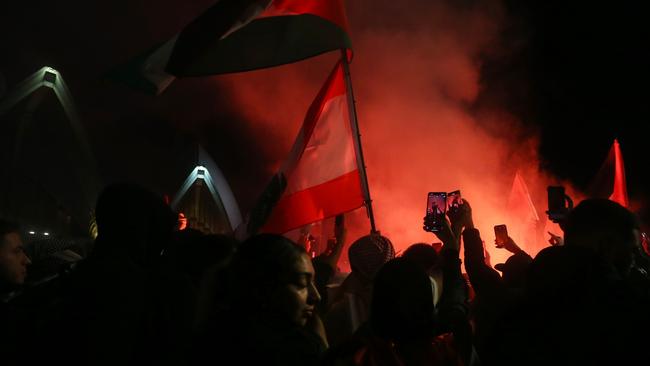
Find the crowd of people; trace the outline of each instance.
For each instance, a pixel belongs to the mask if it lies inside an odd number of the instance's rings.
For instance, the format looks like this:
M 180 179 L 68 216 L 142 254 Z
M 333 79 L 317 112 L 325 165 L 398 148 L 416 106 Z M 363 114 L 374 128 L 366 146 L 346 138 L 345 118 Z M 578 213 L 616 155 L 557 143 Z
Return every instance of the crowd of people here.
M 375 232 L 348 243 L 344 221 L 339 218 L 331 241 L 324 252 L 312 258 L 304 247 L 279 234 L 256 234 L 241 242 L 230 236 L 205 234 L 191 229 L 178 230 L 178 217 L 161 198 L 137 184 L 113 184 L 103 190 L 95 209 L 97 236 L 86 251 L 64 248 L 77 254 L 48 267 L 50 272 L 30 281 L 32 262 L 23 243 L 23 232 L 19 224 L 0 219 L 0 365 L 66 364 L 71 365 L 468 365 L 644 364 L 650 360 L 645 348 L 650 340 L 650 262 L 638 218 L 627 209 L 609 200 L 587 199 L 578 204 L 560 224 L 565 234 L 532 258 L 511 239 L 499 245 L 512 254 L 505 263 L 492 267 L 480 232 L 473 225 L 471 205 L 464 199 L 455 210 L 449 211 L 440 230 L 433 233 L 443 246 L 415 242 L 397 257 L 390 239 Z M 341 273 L 336 263 L 347 246 L 351 273 Z M 424 227 L 431 227 L 431 217 L 424 217 Z

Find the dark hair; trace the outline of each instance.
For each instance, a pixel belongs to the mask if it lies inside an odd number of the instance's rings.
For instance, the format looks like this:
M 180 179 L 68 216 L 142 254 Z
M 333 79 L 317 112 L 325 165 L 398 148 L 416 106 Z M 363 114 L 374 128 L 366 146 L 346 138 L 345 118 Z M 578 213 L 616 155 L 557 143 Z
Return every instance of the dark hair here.
M 401 257 L 406 259 L 418 266 L 424 270 L 427 271 L 438 265 L 439 260 L 439 256 L 437 252 L 433 246 L 425 243 L 415 243 L 407 248 L 402 254 Z
M 96 248 L 101 250 L 103 246 L 108 245 L 112 247 L 121 246 L 135 257 L 139 261 L 147 262 L 153 258 L 159 257 L 161 252 L 166 248 L 173 232 L 177 218 L 161 198 L 145 188 L 131 183 L 116 183 L 106 187 L 98 199 L 96 206 L 96 218 L 98 233 Z M 145 247 L 133 247 L 134 242 Z
M 4 236 L 11 233 L 20 233 L 21 229 L 19 225 L 18 224 L 13 222 L 0 219 L 0 245 L 5 243 L 4 242 Z
M 144 226 L 143 224 L 161 226 L 173 229 L 177 218 L 171 211 L 162 198 L 145 188 L 136 184 L 128 183 L 116 183 L 106 187 L 99 197 L 96 206 L 96 218 L 99 235 L 107 236 L 123 234 Z
M 199 283 L 202 277 L 208 269 L 217 264 L 229 261 L 237 246 L 237 242 L 235 238 L 220 234 L 203 235 L 200 231 L 191 229 L 186 229 L 176 233 L 176 239 L 165 252 L 165 257 L 170 259 L 183 273 L 188 274 L 193 281 Z
M 502 272 L 503 281 L 506 286 L 512 288 L 521 288 L 525 287 L 525 280 L 528 269 L 533 259 L 527 255 L 522 253 L 511 255 L 504 263 L 495 264 L 494 268 Z
M 582 299 L 593 291 L 597 292 L 602 290 L 608 281 L 612 278 L 613 268 L 609 266 L 593 251 L 583 247 L 567 245 L 548 247 L 539 252 L 530 265 L 526 277 L 526 289 L 527 297 L 531 300 L 531 304 L 535 306 L 546 306 L 550 301 L 557 307 L 561 301 L 564 305 L 577 303 L 578 299 Z
M 263 300 L 270 290 L 285 282 L 286 278 L 293 266 L 306 251 L 300 246 L 283 236 L 272 234 L 260 234 L 250 238 L 239 245 L 232 260 L 229 272 L 231 305 L 241 307 L 247 307 Z
M 579 246 L 589 248 L 623 272 L 630 266 L 636 238 L 633 230 L 641 228 L 639 222 L 633 213 L 617 203 L 606 199 L 587 199 L 578 204 L 568 217 L 566 222 L 564 239 L 567 246 Z
M 396 258 L 386 263 L 378 272 L 374 282 L 371 309 L 370 322 L 374 332 L 379 336 L 385 339 L 397 341 L 426 338 L 434 334 L 435 320 L 435 307 L 433 301 L 433 292 L 430 278 L 422 269 L 403 258 Z

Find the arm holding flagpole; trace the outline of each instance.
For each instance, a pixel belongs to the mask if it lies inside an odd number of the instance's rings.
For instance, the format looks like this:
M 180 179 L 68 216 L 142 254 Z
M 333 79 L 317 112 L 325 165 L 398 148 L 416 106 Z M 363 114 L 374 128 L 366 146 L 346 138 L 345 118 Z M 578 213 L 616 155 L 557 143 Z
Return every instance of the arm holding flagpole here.
M 342 61 L 348 100 L 350 122 L 352 131 L 358 167 L 359 171 L 362 189 L 364 196 L 364 200 L 371 227 L 371 234 L 378 233 L 375 223 L 371 197 L 367 178 L 366 169 L 361 142 L 361 137 L 358 124 L 355 101 L 352 86 L 349 64 L 348 54 L 346 49 L 341 49 Z

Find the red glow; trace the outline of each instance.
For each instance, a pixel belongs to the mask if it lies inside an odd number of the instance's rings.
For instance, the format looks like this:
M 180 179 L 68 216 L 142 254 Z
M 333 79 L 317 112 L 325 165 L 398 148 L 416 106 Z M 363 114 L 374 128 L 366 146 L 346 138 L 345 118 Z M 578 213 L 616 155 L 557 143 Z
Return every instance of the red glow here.
M 344 5 L 342 0 L 316 1 L 292 0 L 275 0 L 261 16 L 263 17 L 278 16 L 284 16 L 290 14 L 311 14 L 320 16 L 333 22 L 342 28 L 348 30 L 348 24 L 344 10 Z
M 615 163 L 614 168 L 614 182 L 612 194 L 609 197 L 609 199 L 618 203 L 625 207 L 629 207 L 629 202 L 627 193 L 624 163 L 622 154 L 618 140 L 615 140 L 610 150 L 610 154 L 613 158 Z
M 178 230 L 185 230 L 187 227 L 188 221 L 185 215 L 182 212 L 178 214 Z
M 508 200 L 507 211 L 510 215 L 509 236 L 513 238 L 521 244 L 521 248 L 530 253 L 538 252 L 540 226 L 542 222 L 539 217 L 537 209 L 533 203 L 526 182 L 520 173 L 516 171 Z
M 439 241 L 435 236 L 421 229 L 427 192 L 460 190 L 472 206 L 475 224 L 480 230 L 493 264 L 504 262 L 509 255 L 505 250 L 494 248 L 493 225 L 506 224 L 515 241 L 533 255 L 547 244 L 544 228 L 540 228 L 536 243 L 529 243 L 517 232 L 526 232 L 525 221 L 508 203 L 516 172 L 525 181 L 531 206 L 540 213 L 539 226 L 545 226 L 546 185 L 563 184 L 539 171 L 536 137 L 519 133 L 519 122 L 503 107 L 494 106 L 477 112 L 467 107 L 475 102 L 482 88 L 479 57 L 483 52 L 492 52 L 493 42 L 498 35 L 501 19 L 499 10 L 476 8 L 465 13 L 438 1 L 426 6 L 426 20 L 420 28 L 397 31 L 386 27 L 379 14 L 375 24 L 365 18 L 351 24 L 363 24 L 352 31 L 355 55 L 351 68 L 368 177 L 378 229 L 393 241 L 396 251 L 402 251 L 412 243 Z M 255 134 L 276 162 L 286 159 L 306 111 L 340 54 L 331 53 L 298 63 L 275 68 L 215 78 L 232 87 L 233 100 L 246 115 Z M 347 215 L 348 243 L 370 231 L 365 210 L 359 209 Z M 277 171 L 277 162 L 265 168 L 270 172 Z M 575 193 L 567 185 L 567 192 L 578 202 Z M 487 126 L 505 133 L 491 133 Z M 345 250 L 341 264 L 345 267 Z
M 591 183 L 588 191 L 590 196 L 601 198 L 607 198 L 624 206 L 629 208 L 629 202 L 627 192 L 625 170 L 624 163 L 620 146 L 618 140 L 614 140 L 607 156 Z

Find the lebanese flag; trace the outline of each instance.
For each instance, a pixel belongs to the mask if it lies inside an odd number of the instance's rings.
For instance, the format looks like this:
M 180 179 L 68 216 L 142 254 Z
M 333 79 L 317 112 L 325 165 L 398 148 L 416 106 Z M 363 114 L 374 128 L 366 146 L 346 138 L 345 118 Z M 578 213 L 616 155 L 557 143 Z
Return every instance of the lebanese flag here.
M 364 206 L 364 197 L 355 149 L 342 62 L 339 61 L 307 112 L 303 125 L 296 139 L 289 157 L 279 171 L 286 178 L 286 187 L 260 232 L 265 232 L 282 234 L 299 227 Z
M 111 77 L 138 89 L 154 94 L 160 94 L 178 77 L 211 75 L 247 71 L 281 65 L 298 61 L 330 51 L 342 49 L 351 49 L 351 42 L 348 35 L 348 25 L 342 0 L 220 0 L 169 40 L 110 73 Z
M 533 255 L 539 251 L 538 245 L 538 227 L 540 220 L 536 208 L 533 203 L 526 183 L 521 174 L 517 171 L 515 175 L 508 200 L 507 209 L 511 223 L 508 227 L 511 237 L 531 255 Z
M 589 189 L 589 195 L 593 197 L 606 198 L 620 204 L 624 207 L 629 207 L 624 162 L 619 142 L 615 139 L 610 149 L 607 157 L 603 163 L 597 175 L 592 182 Z

